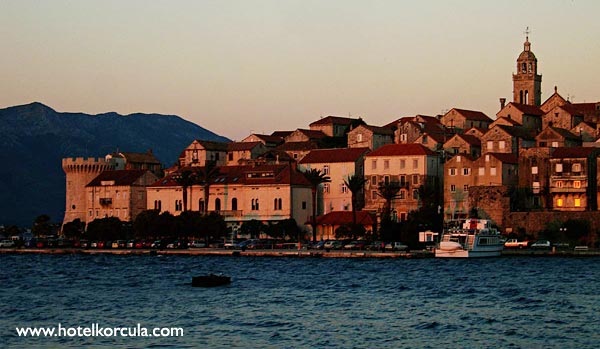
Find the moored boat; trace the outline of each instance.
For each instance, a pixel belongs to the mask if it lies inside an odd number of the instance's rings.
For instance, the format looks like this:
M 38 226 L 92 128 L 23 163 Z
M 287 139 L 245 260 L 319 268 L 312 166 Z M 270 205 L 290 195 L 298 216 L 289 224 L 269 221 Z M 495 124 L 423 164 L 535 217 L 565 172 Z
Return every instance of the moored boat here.
M 192 277 L 192 287 L 214 287 L 226 285 L 231 283 L 231 277 L 221 275 L 209 274 L 210 275 L 198 276 Z
M 498 231 L 492 227 L 490 220 L 480 219 L 468 219 L 460 222 L 461 224 L 457 227 L 444 230 L 440 242 L 435 250 L 435 257 L 449 258 L 499 257 L 504 247 L 503 242 Z

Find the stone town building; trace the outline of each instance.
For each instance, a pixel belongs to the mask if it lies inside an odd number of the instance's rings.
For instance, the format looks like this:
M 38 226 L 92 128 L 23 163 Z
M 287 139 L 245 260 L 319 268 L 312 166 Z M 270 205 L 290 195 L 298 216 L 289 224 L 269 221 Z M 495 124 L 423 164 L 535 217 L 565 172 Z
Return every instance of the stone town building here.
M 444 219 L 449 220 L 462 219 L 467 218 L 470 210 L 468 198 L 469 188 L 475 185 L 475 174 L 474 167 L 475 158 L 467 154 L 458 154 L 449 159 L 444 165 Z
M 116 152 L 105 156 L 105 159 L 109 162 L 113 164 L 112 169 L 117 170 L 146 169 L 152 172 L 158 177 L 162 176 L 162 167 L 160 162 L 154 155 L 150 149 L 147 153 L 125 152 Z
M 599 132 L 598 134 L 597 124 L 585 121 L 580 123 L 570 130 L 570 132 L 580 138 L 581 142 L 594 142 L 598 138 Z
M 282 151 L 284 152 L 295 161 L 300 161 L 305 156 L 312 150 L 320 148 L 317 142 L 309 141 L 300 141 L 298 142 L 287 142 L 282 144 L 275 148 L 276 151 Z
M 133 221 L 138 214 L 147 208 L 146 203 L 146 187 L 157 180 L 159 178 L 148 170 L 111 170 L 102 172 L 85 187 L 86 199 L 86 207 L 87 213 L 85 219 L 86 224 L 96 219 L 110 217 L 116 217 L 123 221 Z
M 595 148 L 577 147 L 566 148 L 557 148 L 553 153 L 550 160 L 550 192 L 552 196 L 553 204 L 553 209 L 557 211 L 577 211 L 598 210 L 597 199 L 597 162 L 598 150 Z
M 500 111 L 496 114 L 497 120 L 504 118 L 516 122 L 519 126 L 523 126 L 524 128 L 538 132 L 541 130 L 541 118 L 544 113 L 539 106 L 526 104 L 521 104 L 516 102 L 512 102 L 507 105 L 502 107 Z
M 544 147 L 534 147 L 536 148 L 521 149 L 519 153 L 519 177 L 518 188 L 530 191 L 531 195 L 530 202 L 523 203 L 522 206 L 534 210 L 540 210 L 552 208 L 552 199 L 549 194 L 550 162 L 549 160 L 554 148 Z
M 360 118 L 352 118 L 333 116 L 328 116 L 311 123 L 309 126 L 310 130 L 320 131 L 324 134 L 330 137 L 342 137 L 352 128 L 351 125 L 363 123 Z
M 106 158 L 62 158 L 62 167 L 66 175 L 66 202 L 65 215 L 63 221 L 63 225 L 78 219 L 82 222 L 85 222 L 88 214 L 86 203 L 86 193 L 85 186 L 89 183 L 102 172 L 114 169 L 114 163 L 109 162 Z
M 311 204 L 311 187 L 304 175 L 297 170 L 294 165 L 286 164 L 263 164 L 265 165 L 224 166 L 219 168 L 219 175 L 209 187 L 208 212 L 218 212 L 223 215 L 227 224 L 236 232 L 243 223 L 254 219 L 264 223 L 281 221 L 292 217 L 300 225 L 307 221 L 312 213 Z M 167 211 L 177 216 L 182 212 L 183 189 L 171 175 L 157 181 L 148 187 L 147 204 L 148 209 L 160 208 L 161 212 Z M 200 185 L 193 185 L 187 189 L 188 201 L 188 210 L 199 211 L 204 208 L 204 187 Z
M 350 148 L 368 148 L 372 150 L 376 149 L 386 144 L 390 144 L 394 143 L 394 133 L 392 129 L 388 127 L 379 127 L 367 125 L 360 125 L 348 132 L 347 146 Z
M 434 185 L 440 182 L 443 177 L 443 167 L 438 154 L 419 144 L 391 144 L 382 147 L 366 155 L 364 168 L 365 176 L 368 180 L 365 189 L 365 210 L 376 212 L 381 210 L 385 202 L 378 194 L 378 187 L 380 183 L 396 182 L 401 186 L 397 199 L 392 202 L 392 214 L 400 220 L 405 220 L 409 212 L 418 209 L 421 203 L 419 196 L 419 187 L 423 185 Z
M 535 146 L 535 139 L 533 135 L 529 130 L 516 126 L 510 127 L 512 126 L 497 125 L 487 131 L 481 138 L 482 154 L 493 152 L 502 153 L 511 153 L 518 154 L 518 150 L 521 148 L 530 148 Z
M 214 161 L 219 166 L 224 166 L 227 162 L 227 157 L 228 143 L 223 142 L 219 142 L 199 140 L 195 140 L 180 154 L 179 161 L 179 167 L 190 167 L 205 166 L 207 161 Z
M 517 59 L 517 73 L 513 75 L 513 101 L 516 103 L 525 104 L 535 106 L 541 106 L 541 86 L 542 76 L 538 72 L 537 59 L 531 50 L 531 44 L 526 36 L 526 40 L 524 44 L 524 49 Z
M 571 129 L 583 121 L 584 121 L 583 114 L 575 107 L 572 104 L 568 103 L 563 105 L 557 106 L 551 109 L 542 116 L 542 128 L 545 128 L 549 126 L 557 127 L 567 129 Z
M 536 143 L 537 147 L 549 147 L 553 148 L 564 147 L 574 147 L 581 146 L 581 139 L 573 134 L 568 130 L 556 127 L 548 126 L 541 132 L 536 136 Z
M 349 176 L 356 175 L 364 175 L 364 157 L 368 152 L 369 148 L 348 148 L 344 149 L 321 149 L 313 150 L 299 162 L 299 168 L 304 170 L 311 169 L 317 169 L 326 175 L 330 177 L 331 182 L 321 184 L 318 193 L 318 198 L 317 215 L 337 211 L 345 211 L 352 210 L 352 194 L 344 182 Z M 363 197 L 362 191 L 358 196 Z M 362 206 L 362 200 L 361 200 L 359 210 Z
M 268 148 L 261 142 L 257 141 L 258 142 L 232 142 L 227 144 L 227 165 L 229 166 L 240 165 L 252 160 L 257 159 L 261 155 L 267 152 Z
M 425 133 L 436 136 L 443 135 L 447 133 L 446 129 L 437 118 L 423 115 L 417 115 L 413 117 L 403 117 L 383 127 L 395 127 L 395 143 L 402 144 L 413 143 L 421 136 Z
M 466 130 L 475 127 L 484 129 L 488 129 L 489 125 L 494 121 L 480 111 L 465 110 L 463 109 L 453 108 L 442 116 L 440 120 L 442 124 L 452 132 L 461 133 Z
M 260 142 L 269 148 L 273 148 L 283 143 L 285 139 L 281 136 L 275 135 L 271 135 L 255 134 L 253 133 L 242 140 L 241 142 L 249 142 L 253 143 L 256 142 Z M 288 135 L 287 133 L 286 136 Z
M 326 134 L 319 130 L 315 130 L 297 129 L 287 136 L 284 139 L 286 143 L 293 142 L 317 142 L 326 137 Z
M 474 161 L 475 179 L 474 186 L 515 186 L 518 182 L 518 159 L 517 154 L 511 153 L 484 153 L 481 157 Z
M 456 134 L 443 144 L 443 148 L 447 158 L 459 154 L 465 155 L 469 155 L 474 158 L 480 157 L 481 153 L 481 140 L 477 137 L 472 135 L 466 134 Z

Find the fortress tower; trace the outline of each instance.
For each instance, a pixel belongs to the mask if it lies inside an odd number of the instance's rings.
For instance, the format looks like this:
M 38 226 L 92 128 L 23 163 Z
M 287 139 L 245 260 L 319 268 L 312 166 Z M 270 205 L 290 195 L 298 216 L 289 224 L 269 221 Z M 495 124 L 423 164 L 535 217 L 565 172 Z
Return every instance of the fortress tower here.
M 531 45 L 526 35 L 526 40 L 524 44 L 524 49 L 517 59 L 517 73 L 513 75 L 513 102 L 517 103 L 537 106 L 541 106 L 541 86 L 542 76 L 537 73 L 537 59 L 531 50 Z M 528 35 L 529 31 L 527 29 L 526 34 Z
M 112 170 L 114 165 L 108 162 L 103 158 L 85 158 L 80 157 L 76 158 L 62 158 L 62 167 L 66 175 L 66 203 L 65 214 L 63 224 L 70 222 L 78 218 L 84 223 L 86 220 L 86 193 L 85 186 L 89 183 L 103 171 Z

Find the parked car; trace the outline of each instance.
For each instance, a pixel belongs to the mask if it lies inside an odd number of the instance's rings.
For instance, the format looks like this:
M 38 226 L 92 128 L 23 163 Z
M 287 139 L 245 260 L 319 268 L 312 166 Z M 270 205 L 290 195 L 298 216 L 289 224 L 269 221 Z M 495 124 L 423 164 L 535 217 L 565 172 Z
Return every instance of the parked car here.
M 206 243 L 202 241 L 196 240 L 194 240 L 189 242 L 188 246 L 194 248 L 201 248 L 206 247 Z
M 351 241 L 349 242 L 343 246 L 343 249 L 348 250 L 361 250 L 365 249 L 366 245 L 366 242 L 362 241 Z
M 328 240 L 322 240 L 312 245 L 311 246 L 312 249 L 318 249 L 322 250 L 324 248 L 325 242 L 326 244 Z
M 405 251 L 405 252 L 409 250 L 408 246 L 400 242 L 390 242 L 385 245 L 385 249 L 387 250 L 396 251 Z
M 3 248 L 10 247 L 14 247 L 15 245 L 14 241 L 10 240 L 4 240 L 0 241 L 0 247 L 5 247 Z
M 324 249 L 328 250 L 333 249 L 340 249 L 346 244 L 342 241 L 338 240 L 329 240 L 323 245 Z
M 529 246 L 534 249 L 550 249 L 551 247 L 551 242 L 547 240 L 539 240 L 535 242 Z

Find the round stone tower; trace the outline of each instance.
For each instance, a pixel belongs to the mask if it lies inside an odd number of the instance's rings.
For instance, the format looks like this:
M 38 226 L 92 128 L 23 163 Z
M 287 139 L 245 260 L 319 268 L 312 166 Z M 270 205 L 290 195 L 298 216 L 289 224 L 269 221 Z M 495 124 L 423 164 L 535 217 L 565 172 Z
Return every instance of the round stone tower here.
M 78 218 L 85 223 L 86 215 L 86 196 L 85 186 L 89 183 L 102 172 L 112 169 L 112 165 L 103 158 L 85 158 L 80 157 L 76 158 L 62 158 L 62 167 L 66 175 L 66 203 L 65 214 L 63 224 L 70 222 Z

